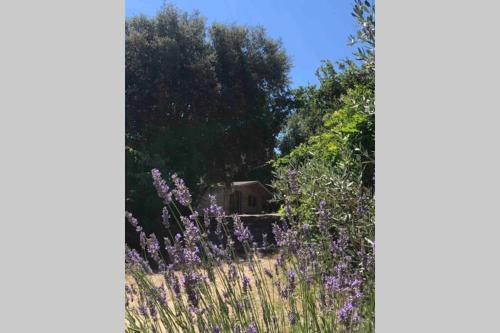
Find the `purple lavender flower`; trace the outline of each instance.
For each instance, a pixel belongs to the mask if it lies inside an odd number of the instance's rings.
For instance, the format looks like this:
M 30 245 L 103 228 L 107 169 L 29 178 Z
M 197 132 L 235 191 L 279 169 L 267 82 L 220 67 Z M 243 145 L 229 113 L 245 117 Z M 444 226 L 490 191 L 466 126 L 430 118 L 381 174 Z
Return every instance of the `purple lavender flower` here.
M 242 243 L 245 242 L 251 242 L 252 238 L 252 236 L 248 228 L 249 227 L 244 227 L 243 223 L 238 215 L 233 215 L 234 227 L 234 234 L 238 240 L 238 241 Z
M 199 254 L 199 250 L 197 246 L 192 247 L 194 248 L 187 248 L 187 247 L 182 250 L 182 256 L 183 262 L 187 265 L 200 264 L 201 260 L 198 254 Z
M 191 202 L 191 195 L 189 191 L 184 182 L 184 180 L 178 177 L 177 174 L 173 174 L 171 177 L 174 183 L 175 187 L 175 188 L 172 192 L 175 198 L 181 205 L 185 206 L 189 206 Z
M 289 169 L 287 173 L 289 185 L 290 185 L 290 190 L 292 194 L 298 194 L 299 188 L 298 190 L 297 177 L 297 171 L 293 169 Z
M 237 302 L 236 307 L 238 310 L 239 311 L 243 311 L 244 309 L 244 304 L 241 302 Z
M 348 266 L 345 260 L 345 257 L 335 265 L 334 270 L 334 271 L 338 278 L 342 277 L 345 274 L 347 270 Z
M 157 191 L 158 195 L 164 202 L 167 206 L 172 200 L 172 194 L 169 192 L 169 188 L 164 179 L 162 178 L 161 173 L 158 169 L 153 169 L 152 168 L 151 173 L 153 179 L 153 183 Z
M 212 332 L 215 333 L 220 333 L 221 331 L 220 326 L 217 324 L 216 323 L 213 327 Z
M 293 270 L 289 270 L 287 273 L 288 283 L 288 288 L 290 292 L 294 290 L 296 286 L 296 275 L 294 271 Z
M 134 249 L 129 249 L 127 246 L 126 250 L 125 263 L 130 267 L 138 269 L 142 269 L 148 273 L 151 273 L 152 271 L 147 261 L 142 258 L 138 252 Z
M 273 277 L 273 275 L 271 271 L 270 269 L 269 271 L 269 269 L 265 267 L 263 270 L 266 275 L 271 278 Z
M 172 276 L 169 281 L 173 291 L 177 298 L 178 299 L 180 299 L 181 295 L 181 288 L 179 280 L 176 275 L 172 275 Z
M 129 285 L 125 285 L 126 295 L 126 306 L 128 307 L 130 303 L 134 301 L 134 298 L 132 289 Z
M 210 216 L 214 216 L 217 223 L 215 232 L 217 236 L 218 236 L 220 240 L 222 237 L 222 229 L 224 222 L 225 217 L 225 213 L 223 207 L 217 205 L 216 198 L 214 195 L 209 195 L 210 203 L 209 207 L 205 210 L 207 217 Z M 207 219 L 206 223 L 209 223 L 209 219 Z
M 183 283 L 187 296 L 189 303 L 195 308 L 197 308 L 199 303 L 200 297 L 198 289 L 198 284 L 203 280 L 196 272 L 193 272 L 189 273 L 185 273 L 183 277 Z
M 173 246 L 171 242 L 168 238 L 165 238 L 166 247 L 164 248 L 166 249 L 171 261 L 172 261 L 174 265 L 182 264 L 183 260 L 183 250 L 181 242 L 181 236 L 180 234 L 176 234 Z
M 149 310 L 148 312 L 148 307 L 146 306 L 147 305 L 141 302 L 138 307 L 138 309 L 137 309 L 140 315 L 144 316 L 148 316 Z
M 277 257 L 276 264 L 278 264 L 274 267 L 276 268 L 280 267 L 285 268 L 285 258 L 283 249 L 280 249 Z M 276 271 L 278 271 L 277 269 Z
M 165 264 L 162 259 L 160 253 L 160 245 L 155 235 L 156 234 L 150 234 L 150 235 L 146 240 L 146 245 L 147 251 L 149 254 L 153 259 L 159 266 L 160 271 L 165 269 Z
M 363 296 L 363 294 L 359 288 L 354 288 L 354 296 L 356 300 L 358 300 L 362 298 Z
M 292 311 L 289 311 L 288 314 L 288 319 L 291 325 L 294 326 L 297 322 L 297 318 L 296 314 Z
M 183 250 L 183 259 L 185 264 L 196 264 L 200 262 L 200 259 L 198 255 L 199 250 L 196 244 L 201 239 L 200 235 L 200 231 L 191 219 L 181 216 L 181 220 L 183 223 L 185 228 L 184 235 L 185 248 Z
M 228 272 L 228 280 L 231 281 L 235 281 L 237 274 L 236 266 L 232 263 L 229 267 Z
M 157 314 L 156 308 L 153 302 L 149 301 L 148 303 L 148 307 L 150 315 L 153 321 L 154 321 L 158 318 L 157 317 L 158 312 Z
M 326 235 L 329 233 L 329 222 L 331 219 L 331 214 L 325 209 L 326 203 L 326 201 L 322 200 L 321 199 L 319 206 L 319 208 L 316 213 L 318 217 L 320 232 Z
M 289 221 L 291 225 L 294 225 L 295 223 L 295 219 L 294 221 L 293 215 L 292 208 L 288 199 L 289 198 L 285 198 L 285 204 L 284 208 L 285 212 L 285 215 Z
M 285 222 L 282 229 L 276 224 L 273 225 L 272 231 L 275 237 L 276 243 L 279 247 L 284 247 L 289 249 L 290 251 L 295 252 L 299 245 L 298 238 L 298 234 L 296 230 L 292 229 L 288 229 L 288 228 Z
M 167 207 L 165 206 L 162 211 L 162 224 L 163 224 L 165 228 L 169 229 L 170 225 L 170 220 L 169 222 L 170 215 Z
M 138 226 L 138 221 L 131 213 L 126 211 L 125 214 L 126 217 L 129 223 L 135 228 L 139 227 Z
M 187 246 L 193 245 L 200 240 L 200 231 L 199 229 L 192 220 L 183 216 L 180 217 L 180 218 L 185 228 L 184 234 L 184 238 Z
M 347 300 L 343 306 L 337 313 L 339 320 L 346 325 L 350 323 L 350 316 L 353 311 L 353 305 L 351 300 Z
M 164 306 L 167 304 L 167 294 L 165 289 L 163 285 L 163 283 L 158 289 L 158 294 L 157 299 L 160 304 Z
M 125 214 L 128 221 L 136 230 L 137 233 L 140 233 L 143 229 L 138 223 L 138 221 L 131 213 L 126 211 Z
M 209 195 L 210 204 L 209 209 L 208 207 L 210 213 L 215 216 L 216 219 L 220 219 L 224 218 L 225 214 L 223 207 L 217 205 L 216 198 L 214 195 Z
M 340 288 L 340 284 L 338 279 L 334 276 L 327 276 L 325 279 L 325 288 L 329 293 L 333 294 L 337 292 Z
M 194 222 L 196 222 L 199 217 L 199 213 L 196 211 L 194 211 L 189 217 L 190 220 Z
M 255 323 L 252 322 L 245 330 L 244 333 L 258 333 L 257 328 L 255 324 Z
M 142 230 L 139 234 L 140 245 L 143 250 L 146 250 L 147 243 L 147 239 L 146 235 Z
M 299 272 L 302 279 L 308 283 L 312 283 L 312 275 L 310 269 L 308 265 L 302 261 L 300 262 L 299 263 Z
M 216 245 L 210 241 L 207 242 L 207 243 L 211 251 L 210 251 L 209 255 L 213 256 L 220 264 L 224 259 L 229 258 L 229 254 L 227 250 L 222 247 L 224 246 L 220 245 Z
M 278 246 L 282 246 L 285 242 L 285 234 L 282 228 L 280 228 L 277 224 L 273 224 L 272 231 L 274 235 L 276 242 Z
M 332 251 L 333 255 L 336 259 L 340 259 L 344 254 L 348 246 L 349 240 L 347 235 L 346 232 L 342 231 L 336 239 L 332 241 Z
M 281 287 L 281 285 L 280 281 L 277 281 L 275 284 L 281 297 L 284 299 L 287 299 L 289 295 L 289 289 L 285 287 Z
M 203 209 L 203 219 L 205 228 L 207 228 L 208 229 L 210 225 L 210 219 L 209 210 L 210 209 L 207 208 Z
M 247 293 L 247 292 L 250 287 L 250 279 L 245 275 L 243 275 L 243 279 L 242 284 L 244 294 L 245 293 Z
M 147 252 L 152 255 L 154 255 L 158 253 L 160 249 L 160 245 L 155 235 L 156 234 L 150 234 L 150 235 L 146 240 Z

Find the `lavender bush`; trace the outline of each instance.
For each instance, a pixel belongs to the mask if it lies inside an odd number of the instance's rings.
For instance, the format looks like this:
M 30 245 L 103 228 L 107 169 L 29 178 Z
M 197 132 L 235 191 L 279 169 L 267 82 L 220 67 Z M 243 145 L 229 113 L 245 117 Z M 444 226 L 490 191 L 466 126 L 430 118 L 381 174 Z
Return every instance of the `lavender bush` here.
M 359 230 L 337 222 L 338 208 L 332 208 L 331 201 L 321 199 L 307 220 L 303 220 L 297 202 L 291 198 L 301 193 L 301 170 L 292 170 L 286 173 L 289 183 L 282 195 L 291 200 L 285 200 L 285 211 L 282 221 L 273 227 L 277 254 L 264 259 L 252 242 L 252 236 L 238 216 L 233 216 L 233 228 L 229 226 L 223 210 L 212 198 L 210 207 L 199 213 L 192 210 L 190 193 L 182 180 L 174 174 L 172 191 L 158 170 L 152 170 L 153 183 L 166 206 L 161 213 L 164 226 L 169 230 L 174 223 L 182 232 L 159 241 L 154 234 L 146 235 L 131 212 L 126 212 L 126 220 L 136 229 L 140 242 L 140 251 L 126 247 L 126 270 L 127 276 L 125 288 L 126 328 L 127 332 L 280 332 L 372 332 L 374 328 L 374 242 Z M 191 212 L 188 216 L 179 216 L 176 204 L 188 207 Z M 235 249 L 235 241 L 243 243 L 244 255 L 238 255 Z M 359 216 L 371 210 L 371 206 L 360 203 Z M 214 228 L 220 243 L 211 241 L 210 233 Z M 152 265 L 159 268 L 153 273 Z M 319 238 L 318 230 L 324 230 Z

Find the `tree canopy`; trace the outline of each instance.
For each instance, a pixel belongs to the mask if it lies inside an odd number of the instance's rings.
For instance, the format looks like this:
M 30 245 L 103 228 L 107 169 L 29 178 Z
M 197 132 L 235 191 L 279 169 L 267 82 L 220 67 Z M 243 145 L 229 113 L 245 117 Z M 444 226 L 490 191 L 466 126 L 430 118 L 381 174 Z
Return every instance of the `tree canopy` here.
M 171 6 L 165 6 L 154 17 L 138 16 L 126 20 L 125 32 L 126 80 L 126 185 L 127 205 L 139 215 L 147 215 L 147 211 L 158 211 L 150 207 L 145 197 L 154 196 L 150 189 L 149 171 L 154 167 L 158 168 L 165 174 L 176 172 L 185 179 L 192 189 L 201 189 L 214 182 L 245 178 L 247 174 L 273 157 L 276 138 L 288 113 L 289 105 L 288 77 L 290 66 L 290 61 L 280 42 L 267 37 L 265 30 L 259 27 L 253 28 L 233 25 L 213 24 L 210 28 L 198 13 L 187 14 Z

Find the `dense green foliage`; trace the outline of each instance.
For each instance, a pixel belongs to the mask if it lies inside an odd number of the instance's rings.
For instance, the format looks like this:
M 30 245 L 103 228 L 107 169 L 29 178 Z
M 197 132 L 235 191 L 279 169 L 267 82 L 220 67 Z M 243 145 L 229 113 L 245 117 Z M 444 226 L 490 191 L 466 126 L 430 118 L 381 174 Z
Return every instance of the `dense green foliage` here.
M 274 168 L 274 176 L 275 200 L 282 205 L 281 212 L 291 223 L 292 230 L 299 231 L 307 227 L 315 241 L 322 242 L 335 241 L 342 237 L 348 237 L 350 245 L 347 250 L 352 256 L 375 244 L 375 202 L 374 198 L 375 148 L 375 35 L 374 2 L 355 0 L 353 15 L 360 26 L 356 36 L 350 36 L 351 43 L 360 45 L 354 53 L 358 63 L 348 60 L 338 62 L 338 70 L 329 62 L 324 62 L 317 72 L 320 83 L 319 87 L 299 88 L 293 92 L 294 111 L 283 127 L 279 144 L 282 156 L 270 162 Z M 374 297 L 374 276 L 367 274 L 364 279 L 369 286 L 366 290 L 370 299 Z M 374 303 L 370 304 L 363 321 L 372 323 L 374 319 Z M 334 266 L 327 254 L 319 260 L 329 265 Z M 317 219 L 326 214 L 330 219 Z
M 353 158 L 360 161 L 364 165 L 363 178 L 364 186 L 374 187 L 374 161 L 375 147 L 374 143 L 375 123 L 374 91 L 375 85 L 374 50 L 374 36 L 375 32 L 374 19 L 374 6 L 368 2 L 357 1 L 352 14 L 358 21 L 360 29 L 355 37 L 351 37 L 351 42 L 361 44 L 355 54 L 359 63 L 348 60 L 338 62 L 338 71 L 331 62 L 324 62 L 317 72 L 320 83 L 319 87 L 311 86 L 297 89 L 292 92 L 294 112 L 288 119 L 282 130 L 279 145 L 282 155 L 271 163 L 278 171 L 291 165 L 297 165 L 310 160 L 320 160 L 334 168 L 337 163 Z
M 355 53 L 358 63 L 347 60 L 338 63 L 338 70 L 329 62 L 324 62 L 317 72 L 320 83 L 319 87 L 301 88 L 293 91 L 294 112 L 288 119 L 283 128 L 280 142 L 281 156 L 271 162 L 274 169 L 275 200 L 282 205 L 282 214 L 295 214 L 298 225 L 314 223 L 320 201 L 332 214 L 331 225 L 325 230 L 320 230 L 319 226 L 312 224 L 311 228 L 318 237 L 338 237 L 340 232 L 347 232 L 353 244 L 362 244 L 367 240 L 375 240 L 374 209 L 375 135 L 375 119 L 374 90 L 375 86 L 374 49 L 375 41 L 374 8 L 371 3 L 364 1 L 356 1 L 352 14 L 358 22 L 360 29 L 352 41 L 358 43 L 359 47 Z M 290 186 L 291 181 L 299 190 L 292 192 Z
M 293 102 L 291 104 L 294 110 L 283 129 L 279 146 L 282 155 L 287 155 L 291 153 L 295 147 L 307 142 L 308 138 L 324 131 L 324 120 L 325 116 L 330 115 L 342 108 L 350 101 L 345 96 L 353 93 L 349 92 L 357 87 L 364 87 L 365 91 L 370 90 L 373 95 L 374 85 L 374 73 L 363 70 L 355 65 L 353 62 L 344 62 L 339 64 L 342 70 L 339 74 L 335 69 L 331 62 L 325 61 L 316 72 L 320 83 L 319 87 L 311 86 L 305 87 L 301 87 L 292 91 Z
M 126 184 L 127 208 L 133 210 L 144 221 L 159 219 L 151 214 L 159 209 L 159 204 L 151 188 L 148 173 L 154 166 L 166 174 L 176 171 L 184 178 L 195 194 L 216 181 L 228 181 L 238 178 L 246 178 L 250 172 L 263 177 L 270 176 L 268 169 L 262 167 L 269 159 L 273 158 L 276 136 L 288 112 L 288 83 L 289 61 L 279 41 L 268 39 L 263 28 L 250 28 L 217 24 L 207 27 L 205 20 L 196 13 L 187 14 L 167 5 L 153 18 L 141 16 L 131 18 L 126 21 Z
M 362 241 L 365 237 L 374 240 L 374 199 L 370 190 L 363 185 L 362 178 L 362 165 L 353 153 L 348 159 L 346 151 L 344 160 L 338 162 L 333 169 L 327 161 L 313 158 L 297 166 L 295 170 L 296 174 L 294 181 L 298 189 L 295 193 L 290 190 L 290 178 L 289 171 L 284 168 L 278 168 L 273 183 L 276 190 L 276 200 L 283 203 L 283 215 L 290 208 L 298 225 L 308 224 L 317 235 L 322 234 L 318 227 L 312 223 L 316 220 L 317 208 L 322 200 L 325 204 L 324 208 L 330 211 L 332 215 L 331 224 L 329 228 L 330 235 L 321 235 L 326 237 L 336 236 L 340 230 L 348 231 L 354 242 Z

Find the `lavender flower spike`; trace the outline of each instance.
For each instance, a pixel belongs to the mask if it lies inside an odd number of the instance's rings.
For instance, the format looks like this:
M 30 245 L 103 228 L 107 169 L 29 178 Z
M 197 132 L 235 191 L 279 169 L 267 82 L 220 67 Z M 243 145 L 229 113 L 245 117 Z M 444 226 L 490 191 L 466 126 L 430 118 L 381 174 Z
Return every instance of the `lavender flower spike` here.
M 176 200 L 182 205 L 185 206 L 189 206 L 191 203 L 191 195 L 189 191 L 184 182 L 184 180 L 178 177 L 177 174 L 173 174 L 171 177 L 175 185 L 175 189 L 173 190 L 172 191 Z
M 234 281 L 236 278 L 237 274 L 237 270 L 235 265 L 233 264 L 232 263 L 229 267 L 228 272 L 228 277 L 229 281 Z
M 243 275 L 243 292 L 246 293 L 247 293 L 248 290 L 250 286 L 250 279 L 245 275 Z
M 135 228 L 139 227 L 138 226 L 138 221 L 130 212 L 126 211 L 125 210 L 125 215 L 129 223 Z
M 153 183 L 157 191 L 158 195 L 164 202 L 167 205 L 172 201 L 171 196 L 172 198 L 172 194 L 169 192 L 169 188 L 165 181 L 162 177 L 160 171 L 157 169 L 152 169 L 151 174 L 153 179 Z
M 245 330 L 244 333 L 258 333 L 257 328 L 255 324 L 255 323 L 252 322 Z
M 251 243 L 252 237 L 252 236 L 247 226 L 245 228 L 241 220 L 238 215 L 233 215 L 234 225 L 234 234 L 238 240 L 238 241 L 242 243 L 246 241 Z
M 288 288 L 291 292 L 292 291 L 295 289 L 296 285 L 296 275 L 294 271 L 290 269 L 287 273 L 288 283 Z
M 274 277 L 273 276 L 273 275 L 270 269 L 269 269 L 265 267 L 264 268 L 263 270 L 266 275 L 270 278 Z
M 165 206 L 162 211 L 162 224 L 163 224 L 165 228 L 169 229 L 170 225 L 170 220 L 169 222 L 170 215 L 167 207 Z
M 155 235 L 156 234 L 150 234 L 149 238 L 146 239 L 147 251 L 149 254 L 154 255 L 158 253 L 160 249 L 160 245 Z
M 350 320 L 350 315 L 353 310 L 353 305 L 351 301 L 349 299 L 344 305 L 337 313 L 340 320 L 342 322 L 345 324 L 348 324 Z
M 299 189 L 298 191 L 297 176 L 297 171 L 293 169 L 289 169 L 287 173 L 289 183 L 291 192 L 293 194 L 298 194 Z

